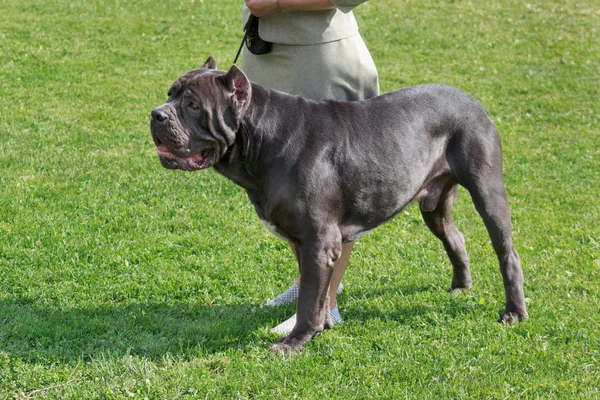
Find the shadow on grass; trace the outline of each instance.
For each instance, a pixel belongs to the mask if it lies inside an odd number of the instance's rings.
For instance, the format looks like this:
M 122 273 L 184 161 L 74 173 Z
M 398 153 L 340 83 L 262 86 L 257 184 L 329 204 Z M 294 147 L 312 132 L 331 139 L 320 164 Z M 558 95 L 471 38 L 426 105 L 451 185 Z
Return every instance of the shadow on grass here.
M 157 360 L 167 354 L 186 357 L 214 353 L 232 348 L 243 348 L 254 343 L 258 345 L 265 340 L 265 335 L 256 332 L 258 328 L 271 326 L 278 318 L 283 318 L 290 310 L 284 309 L 261 308 L 252 304 L 216 306 L 178 304 L 171 305 L 159 304 L 144 304 L 96 308 L 83 308 L 62 310 L 48 306 L 41 306 L 30 300 L 24 299 L 16 302 L 0 302 L 0 350 L 29 361 L 42 361 L 90 359 L 105 354 L 120 356 L 131 354 Z
M 449 319 L 460 318 L 474 312 L 477 307 L 477 303 L 464 292 L 452 293 L 437 286 L 412 284 L 408 284 L 403 287 L 392 285 L 380 286 L 370 290 L 360 289 L 352 290 L 355 305 L 351 307 L 344 307 L 344 316 L 345 320 L 367 321 L 371 319 L 396 321 L 400 324 L 410 323 L 415 319 L 422 319 L 426 321 L 432 318 L 438 318 L 442 316 Z M 377 298 L 384 299 L 385 305 L 378 306 L 376 300 L 374 305 L 361 305 L 363 298 L 367 304 L 374 304 L 369 300 Z M 389 299 L 398 305 L 390 310 Z
M 31 362 L 41 362 L 89 360 L 109 354 L 117 356 L 134 355 L 159 360 L 167 355 L 191 357 L 251 346 L 264 346 L 266 350 L 273 339 L 259 329 L 270 327 L 287 317 L 293 310 L 293 306 L 282 308 L 263 308 L 254 304 L 227 305 L 151 304 L 118 305 L 94 308 L 71 308 L 64 310 L 45 305 L 29 299 L 22 299 L 12 302 L 6 301 L 0 302 L 0 352 L 5 352 Z M 424 286 L 410 286 L 400 289 L 407 298 L 407 304 L 390 311 L 382 311 L 375 307 L 349 307 L 342 310 L 346 320 L 365 321 L 372 319 L 395 320 L 402 324 L 434 311 L 433 307 L 408 301 L 411 297 L 434 289 Z M 357 290 L 353 295 L 359 298 L 375 297 L 387 294 L 387 289 L 383 288 L 379 291 Z M 436 311 L 454 313 L 449 308 L 441 307 Z
M 352 296 L 359 298 L 388 297 L 388 296 L 400 294 L 407 297 L 437 290 L 437 289 L 430 285 L 422 285 L 409 283 L 404 285 L 403 287 L 398 287 L 398 284 L 390 282 L 385 284 L 379 284 L 375 287 L 367 287 L 369 288 L 361 287 L 357 288 L 352 286 Z
M 409 301 L 407 302 L 391 311 L 384 311 L 380 308 L 376 306 L 368 306 L 348 307 L 344 308 L 344 315 L 346 320 L 362 320 L 366 321 L 371 319 L 388 320 L 394 320 L 403 323 L 411 319 L 422 316 L 432 311 L 431 307 L 416 305 Z M 396 285 L 385 285 L 369 289 L 360 288 L 360 289 L 353 288 L 352 295 L 355 299 L 383 298 L 390 297 L 398 293 L 402 293 L 402 295 L 409 299 L 416 295 L 434 290 L 431 286 L 407 285 L 401 288 Z

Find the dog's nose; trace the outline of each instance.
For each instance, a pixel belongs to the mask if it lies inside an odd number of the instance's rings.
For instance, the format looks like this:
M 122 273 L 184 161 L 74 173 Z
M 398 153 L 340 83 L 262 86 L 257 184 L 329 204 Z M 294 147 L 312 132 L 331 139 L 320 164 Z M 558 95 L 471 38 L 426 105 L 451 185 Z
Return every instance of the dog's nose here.
M 165 110 L 161 108 L 155 108 L 151 113 L 152 119 L 158 122 L 162 122 L 168 119 L 168 116 Z

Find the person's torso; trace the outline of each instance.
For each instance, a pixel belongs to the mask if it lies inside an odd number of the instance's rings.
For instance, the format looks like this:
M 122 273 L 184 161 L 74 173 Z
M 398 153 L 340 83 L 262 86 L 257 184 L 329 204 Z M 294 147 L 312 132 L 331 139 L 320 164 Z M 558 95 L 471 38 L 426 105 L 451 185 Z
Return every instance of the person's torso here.
M 259 18 L 259 35 L 263 40 L 275 43 L 291 45 L 310 45 L 330 42 L 343 39 L 358 33 L 358 27 L 354 16 L 352 12 L 345 13 L 335 8 L 330 10 L 312 11 L 284 11 Z M 243 19 L 244 25 L 251 14 L 244 4 L 243 11 Z

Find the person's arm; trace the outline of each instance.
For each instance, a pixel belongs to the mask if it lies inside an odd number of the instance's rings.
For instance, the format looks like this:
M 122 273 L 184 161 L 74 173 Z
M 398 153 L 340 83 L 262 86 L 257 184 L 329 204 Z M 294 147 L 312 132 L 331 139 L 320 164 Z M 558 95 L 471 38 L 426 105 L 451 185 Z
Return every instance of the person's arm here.
M 262 17 L 271 14 L 285 10 L 302 10 L 306 11 L 315 10 L 325 10 L 334 8 L 333 4 L 328 0 L 245 0 L 246 5 L 252 14 L 258 17 Z

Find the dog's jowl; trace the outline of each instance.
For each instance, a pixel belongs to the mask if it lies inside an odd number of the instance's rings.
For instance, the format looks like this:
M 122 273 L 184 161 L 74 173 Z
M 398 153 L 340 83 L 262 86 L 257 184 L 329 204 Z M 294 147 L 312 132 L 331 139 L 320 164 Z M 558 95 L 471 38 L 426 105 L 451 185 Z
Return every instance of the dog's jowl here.
M 472 282 L 464 241 L 450 214 L 460 185 L 466 188 L 485 224 L 500 264 L 506 299 L 502 321 L 509 322 L 528 318 L 524 300 L 522 271 L 518 254 L 513 246 L 510 210 L 502 175 L 502 152 L 498 132 L 482 106 L 470 96 L 455 88 L 439 85 L 426 85 L 404 88 L 361 102 L 315 101 L 266 89 L 249 81 L 242 71 L 234 65 L 227 72 L 217 70 L 212 56 L 202 68 L 184 74 L 170 88 L 167 103 L 152 110 L 151 131 L 162 165 L 167 168 L 192 171 L 212 167 L 245 189 L 259 216 L 281 236 L 290 241 L 299 255 L 301 276 L 296 325 L 289 335 L 272 344 L 273 351 L 295 352 L 322 330 L 329 327 L 328 287 L 334 261 L 340 256 L 342 243 L 354 240 L 390 219 L 411 202 L 418 201 L 425 224 L 443 243 L 453 267 L 451 290 L 470 289 Z

